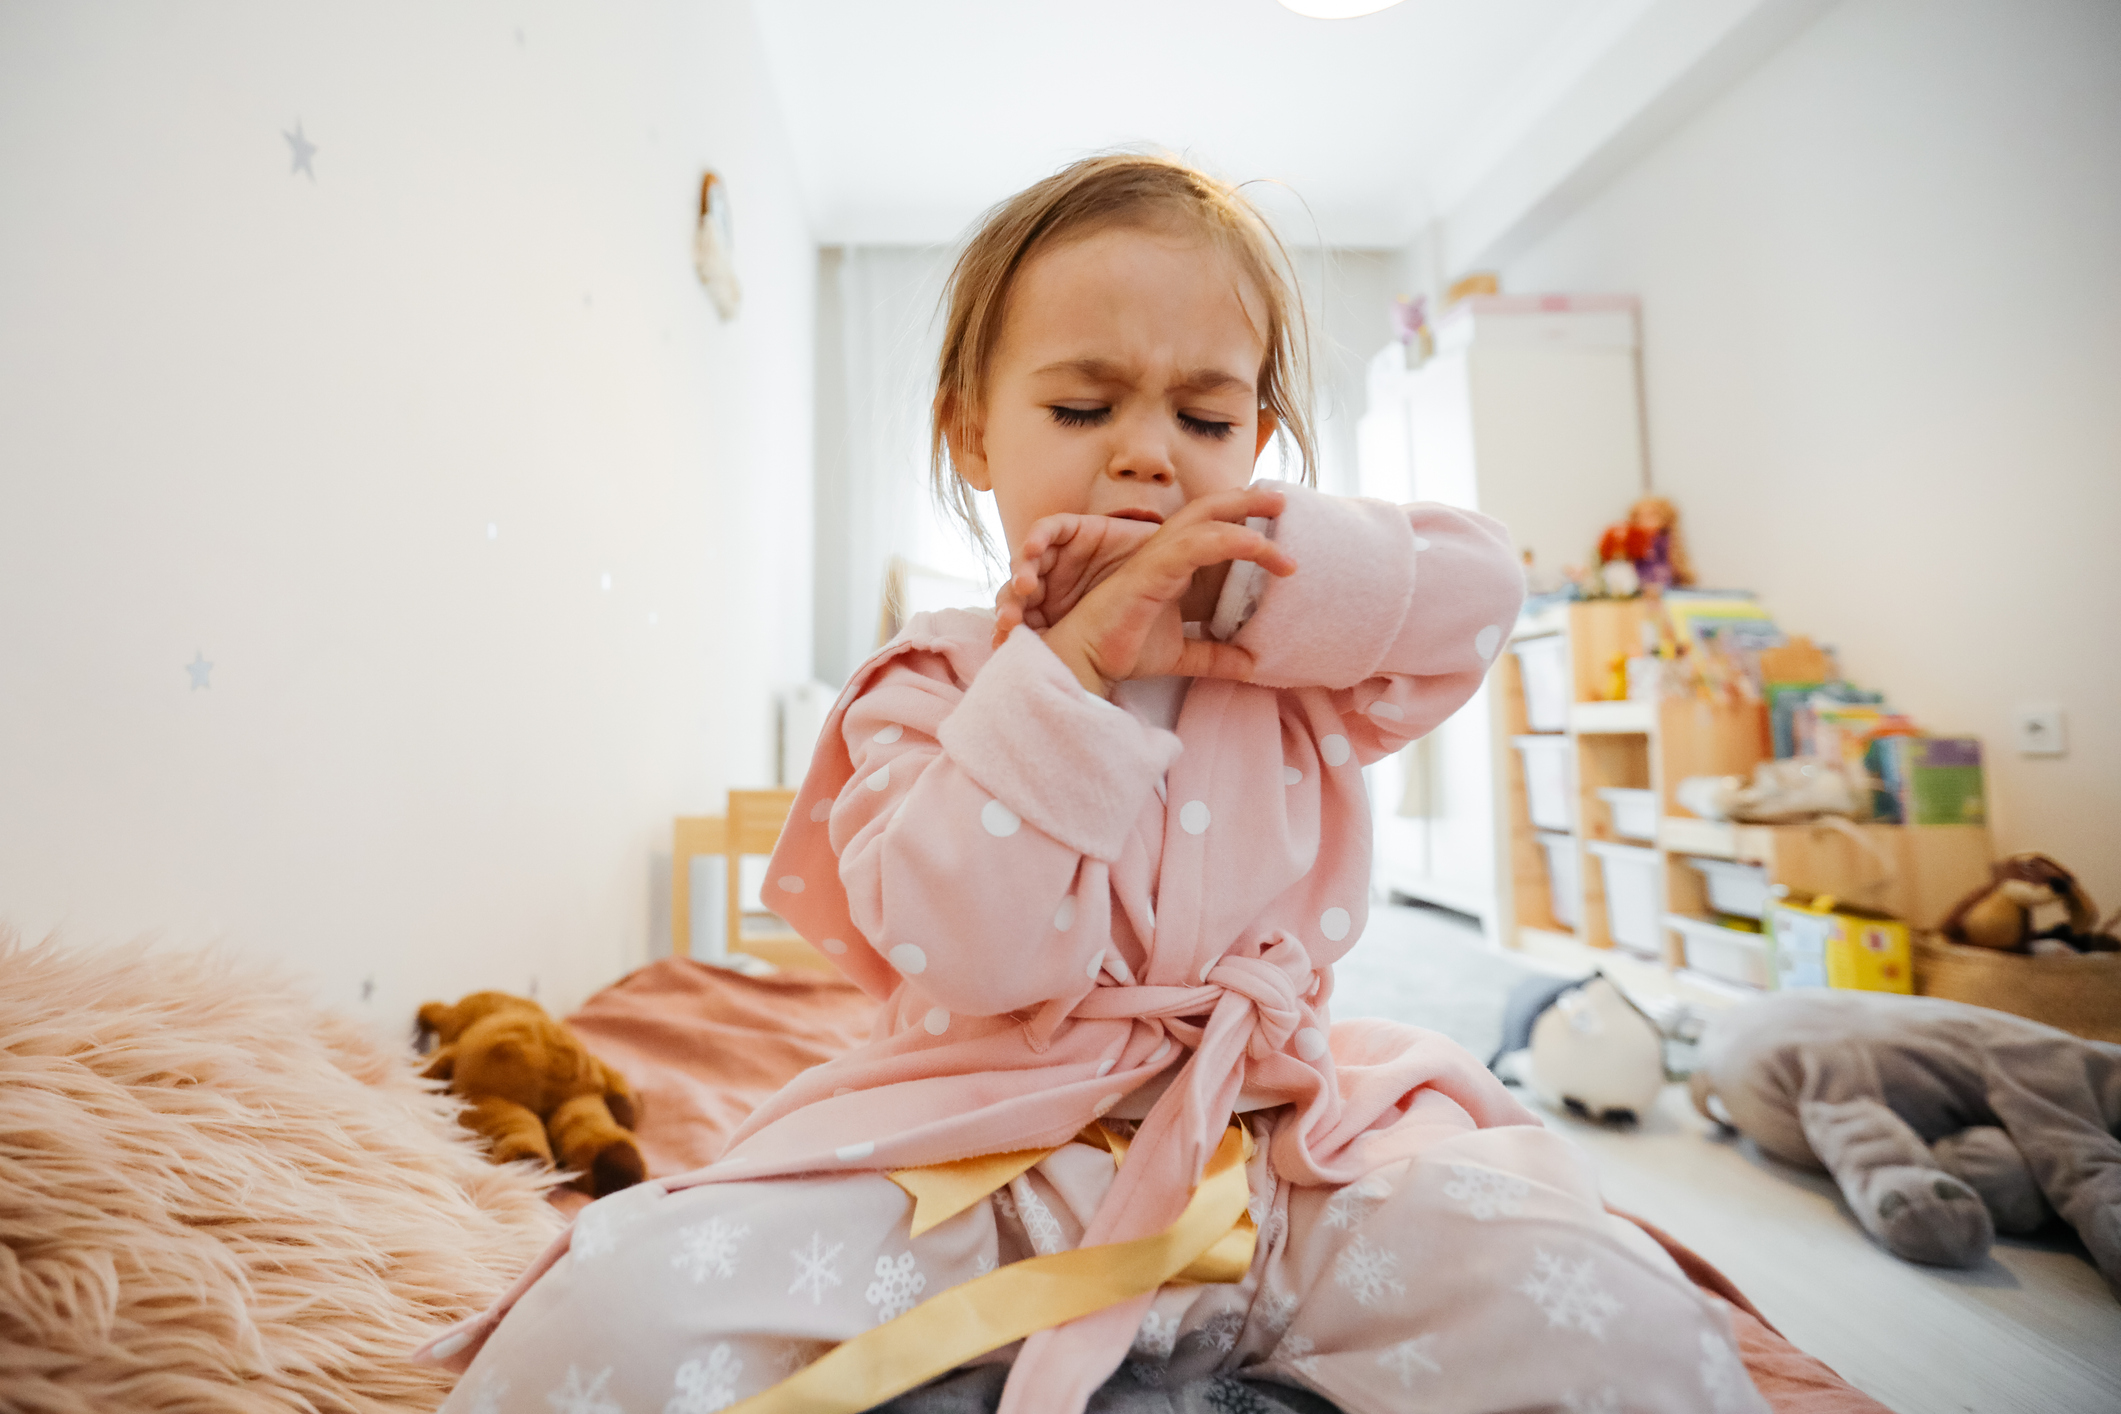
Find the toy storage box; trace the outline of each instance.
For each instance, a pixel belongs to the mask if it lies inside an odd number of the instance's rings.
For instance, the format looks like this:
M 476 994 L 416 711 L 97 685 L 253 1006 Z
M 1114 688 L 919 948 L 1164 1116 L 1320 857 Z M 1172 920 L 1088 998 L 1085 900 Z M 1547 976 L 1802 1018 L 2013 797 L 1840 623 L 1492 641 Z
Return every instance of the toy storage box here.
M 1758 919 L 1765 918 L 1772 896 L 1767 869 L 1760 864 L 1716 859 L 1687 857 L 1683 862 L 1703 876 L 1709 906 L 1717 912 Z
M 1531 823 L 1536 829 L 1567 832 L 1573 827 L 1572 744 L 1571 738 L 1561 735 L 1530 735 L 1515 737 L 1515 745 L 1523 760 L 1528 812 Z
M 1535 837 L 1545 856 L 1550 897 L 1550 910 L 1555 922 L 1570 929 L 1580 927 L 1582 894 L 1578 857 L 1573 836 L 1541 832 Z
M 1768 910 L 1780 987 L 1823 986 L 1913 994 L 1914 972 L 1909 928 L 1896 919 L 1851 912 L 1828 897 L 1812 901 L 1777 900 Z
M 1520 666 L 1528 729 L 1535 732 L 1560 732 L 1566 730 L 1572 691 L 1569 640 L 1563 633 L 1521 639 L 1510 646 Z
M 1607 804 L 1614 834 L 1622 838 L 1650 842 L 1657 838 L 1660 811 L 1658 794 L 1653 790 L 1625 788 L 1603 787 L 1596 792 Z
M 1600 841 L 1588 841 L 1585 847 L 1600 857 L 1610 934 L 1616 945 L 1644 954 L 1661 958 L 1662 879 L 1658 853 L 1654 849 Z
M 1776 978 L 1768 939 L 1764 934 L 1728 928 L 1711 921 L 1675 914 L 1666 917 L 1666 922 L 1682 939 L 1686 967 L 1720 979 L 1762 989 L 1774 988 Z

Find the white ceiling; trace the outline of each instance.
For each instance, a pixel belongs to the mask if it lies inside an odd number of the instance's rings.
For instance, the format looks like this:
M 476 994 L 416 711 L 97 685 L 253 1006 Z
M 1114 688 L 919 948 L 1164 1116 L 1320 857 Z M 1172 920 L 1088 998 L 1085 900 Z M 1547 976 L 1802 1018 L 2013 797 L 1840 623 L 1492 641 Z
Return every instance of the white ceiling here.
M 1487 131 L 1508 120 L 1508 104 L 1641 0 L 1410 0 L 1375 16 L 1343 21 L 1306 20 L 1267 0 L 762 0 L 756 6 L 818 237 L 824 242 L 949 241 L 986 206 L 1081 154 L 1110 145 L 1147 142 L 1178 150 L 1229 179 L 1284 182 L 1311 209 L 1326 244 L 1372 246 L 1402 243 L 1437 212 L 1439 181 L 1448 187 Z
M 1338 21 L 1306 20 L 1267 0 L 753 0 L 817 238 L 825 244 L 950 242 L 987 206 L 1074 158 L 1109 145 L 1151 143 L 1176 150 L 1229 179 L 1283 182 L 1309 213 L 1286 197 L 1270 201 L 1291 239 L 1350 247 L 1396 246 L 1482 198 L 1532 146 L 1553 149 L 1527 196 L 1523 173 L 1505 184 L 1518 208 L 1572 171 L 1742 29 L 1786 31 L 1830 0 L 1409 0 L 1374 16 Z

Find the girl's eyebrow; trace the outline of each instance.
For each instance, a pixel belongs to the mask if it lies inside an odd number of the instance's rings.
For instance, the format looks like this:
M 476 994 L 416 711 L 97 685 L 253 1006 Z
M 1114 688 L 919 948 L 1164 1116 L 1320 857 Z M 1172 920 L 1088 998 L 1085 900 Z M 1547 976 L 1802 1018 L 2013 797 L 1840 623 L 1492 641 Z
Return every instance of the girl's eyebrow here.
M 1037 369 L 1033 376 L 1053 374 L 1073 374 L 1098 383 L 1130 383 L 1134 381 L 1132 370 L 1115 361 L 1092 356 L 1056 362 Z M 1234 389 L 1249 392 L 1253 389 L 1252 381 L 1221 369 L 1202 367 L 1184 373 L 1171 387 L 1176 390 L 1202 394 Z

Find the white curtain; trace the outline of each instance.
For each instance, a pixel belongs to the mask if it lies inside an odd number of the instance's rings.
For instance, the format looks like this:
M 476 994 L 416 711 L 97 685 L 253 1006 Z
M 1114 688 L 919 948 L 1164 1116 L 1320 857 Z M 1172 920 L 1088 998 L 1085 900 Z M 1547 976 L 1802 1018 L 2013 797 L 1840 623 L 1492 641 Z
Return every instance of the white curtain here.
M 928 489 L 928 420 L 942 320 L 938 303 L 953 251 L 940 247 L 844 247 L 822 252 L 820 273 L 817 597 L 817 674 L 823 681 L 840 684 L 874 647 L 886 570 L 894 556 L 927 570 L 989 586 L 997 579 L 962 530 L 939 514 Z M 992 602 L 989 589 L 966 592 L 967 601 Z M 1000 539 L 989 505 L 990 533 Z

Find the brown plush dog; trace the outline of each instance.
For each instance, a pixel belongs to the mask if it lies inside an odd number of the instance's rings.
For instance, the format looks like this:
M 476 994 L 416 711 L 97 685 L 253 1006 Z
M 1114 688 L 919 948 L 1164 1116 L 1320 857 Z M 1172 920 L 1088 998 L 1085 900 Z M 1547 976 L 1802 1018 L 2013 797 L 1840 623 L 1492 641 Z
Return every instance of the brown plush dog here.
M 441 1041 L 424 1074 L 449 1082 L 452 1092 L 472 1101 L 461 1122 L 490 1141 L 490 1156 L 496 1164 L 529 1157 L 579 1173 L 576 1185 L 600 1197 L 643 1181 L 645 1162 L 631 1130 L 638 1109 L 625 1079 L 586 1050 L 568 1027 L 548 1015 L 536 1002 L 498 992 L 478 992 L 453 1005 L 437 1002 L 424 1004 L 417 1015 L 422 1033 L 433 1032 Z
M 2095 906 L 2073 875 L 2053 859 L 2039 853 L 2021 853 L 1993 863 L 1991 881 L 1962 900 L 1944 921 L 1940 930 L 1953 941 L 2003 951 L 2042 951 L 2039 942 L 2061 944 L 2064 951 L 2113 951 L 2119 944 L 2099 929 Z M 2042 906 L 2059 904 L 2067 910 L 2067 922 L 2036 932 L 2036 913 Z

